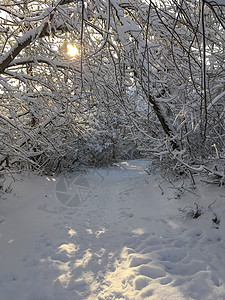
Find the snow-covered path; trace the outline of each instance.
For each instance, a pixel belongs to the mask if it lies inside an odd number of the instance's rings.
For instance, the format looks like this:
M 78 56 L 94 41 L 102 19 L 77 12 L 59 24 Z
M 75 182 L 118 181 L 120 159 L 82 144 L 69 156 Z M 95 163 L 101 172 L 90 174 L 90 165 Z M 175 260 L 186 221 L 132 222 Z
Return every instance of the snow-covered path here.
M 1 200 L 0 207 L 4 220 L 0 225 L 0 300 L 38 300 L 125 299 L 129 300 L 150 299 L 160 300 L 193 299 L 203 300 L 225 299 L 225 223 L 223 219 L 225 210 L 224 199 L 225 189 L 201 184 L 193 193 L 188 191 L 179 199 L 174 198 L 174 191 L 160 176 L 152 175 L 148 176 L 144 170 L 148 162 L 140 160 L 120 163 L 117 167 L 109 169 L 93 170 L 84 175 L 89 185 L 89 194 L 82 204 L 71 207 L 62 204 L 56 191 L 60 178 L 33 176 L 15 184 L 13 194 L 9 194 L 5 200 Z M 193 207 L 196 201 L 203 213 L 198 219 L 184 219 L 176 208 Z M 221 224 L 211 222 L 216 215 Z

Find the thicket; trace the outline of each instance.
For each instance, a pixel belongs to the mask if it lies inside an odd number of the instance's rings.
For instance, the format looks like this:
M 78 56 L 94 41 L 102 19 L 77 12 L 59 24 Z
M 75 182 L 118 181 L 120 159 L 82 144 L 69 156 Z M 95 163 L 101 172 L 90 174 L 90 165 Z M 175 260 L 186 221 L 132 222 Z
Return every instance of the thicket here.
M 174 169 L 184 169 L 193 172 L 205 171 L 215 176 L 220 182 L 224 182 L 225 140 L 225 49 L 224 37 L 225 21 L 223 1 L 158 1 L 114 0 L 50 1 L 27 1 L 22 3 L 17 1 L 2 1 L 0 7 L 0 48 L 0 173 L 24 170 L 31 170 L 41 173 L 54 173 L 80 165 L 104 165 L 120 159 L 143 157 L 153 157 Z M 67 48 L 70 44 L 76 45 L 79 53 L 73 57 L 68 55 Z

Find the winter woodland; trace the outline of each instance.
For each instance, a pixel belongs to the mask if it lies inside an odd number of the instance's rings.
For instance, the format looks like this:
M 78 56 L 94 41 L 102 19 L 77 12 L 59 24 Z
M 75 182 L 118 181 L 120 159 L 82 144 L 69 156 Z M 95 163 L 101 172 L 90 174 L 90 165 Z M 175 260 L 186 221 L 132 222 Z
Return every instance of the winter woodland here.
M 225 0 L 28 0 L 0 0 L 0 300 L 134 300 L 225 300 L 225 204 Z

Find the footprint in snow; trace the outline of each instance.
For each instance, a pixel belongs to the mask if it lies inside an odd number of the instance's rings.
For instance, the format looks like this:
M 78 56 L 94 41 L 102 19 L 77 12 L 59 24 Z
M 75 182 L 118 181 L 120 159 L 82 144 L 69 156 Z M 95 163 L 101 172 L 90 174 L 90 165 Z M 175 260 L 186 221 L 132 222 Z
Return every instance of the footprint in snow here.
M 148 298 L 151 297 L 153 295 L 154 291 L 153 289 L 148 289 L 148 290 L 142 293 L 141 295 L 142 299 L 146 298 L 150 299 Z
M 165 269 L 169 274 L 173 275 L 188 276 L 192 276 L 201 271 L 206 271 L 207 267 L 207 263 L 200 261 L 194 261 L 194 260 L 186 264 L 182 263 L 178 263 L 164 262 L 163 264 Z
M 130 263 L 130 265 L 128 265 L 132 268 L 133 267 L 137 267 L 141 265 L 147 264 L 152 261 L 150 258 L 146 257 L 137 256 L 136 254 L 132 255 L 133 254 L 129 255 Z
M 174 280 L 170 277 L 164 277 L 166 278 L 162 278 L 160 281 L 161 286 L 162 285 L 166 285 L 173 281 Z
M 155 279 L 166 276 L 166 275 L 165 271 L 158 268 L 151 267 L 149 266 L 143 266 L 143 265 L 139 267 L 139 274 L 147 277 L 153 279 Z
M 143 289 L 150 284 L 150 279 L 148 277 L 142 276 L 137 276 L 135 280 L 135 289 L 137 290 L 141 290 Z
M 163 262 L 164 261 L 168 261 L 174 263 L 181 262 L 186 256 L 187 255 L 183 248 L 179 249 L 180 248 L 169 248 L 171 249 L 167 249 L 159 250 L 158 253 L 159 260 Z

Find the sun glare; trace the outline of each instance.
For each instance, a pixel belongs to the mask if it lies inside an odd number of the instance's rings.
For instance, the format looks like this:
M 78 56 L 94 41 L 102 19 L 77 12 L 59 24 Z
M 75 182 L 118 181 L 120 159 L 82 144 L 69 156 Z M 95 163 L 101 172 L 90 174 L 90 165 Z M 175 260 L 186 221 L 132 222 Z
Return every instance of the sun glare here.
M 79 53 L 78 49 L 75 45 L 69 44 L 67 46 L 67 54 L 72 57 L 74 57 L 78 55 Z

